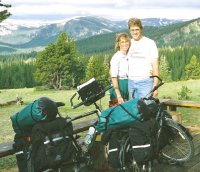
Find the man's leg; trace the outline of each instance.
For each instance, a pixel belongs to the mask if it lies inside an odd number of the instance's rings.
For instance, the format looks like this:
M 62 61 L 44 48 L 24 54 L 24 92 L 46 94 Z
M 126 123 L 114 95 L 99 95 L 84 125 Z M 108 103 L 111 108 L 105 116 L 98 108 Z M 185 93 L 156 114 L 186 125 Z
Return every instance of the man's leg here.
M 134 94 L 135 90 L 135 84 L 133 80 L 128 80 L 128 85 L 129 97 L 130 99 L 135 98 Z
M 147 95 L 150 96 L 150 94 L 149 94 L 153 87 L 153 80 L 150 78 L 151 79 L 141 80 L 136 83 L 137 89 L 137 97 L 135 98 L 143 98 L 147 96 Z

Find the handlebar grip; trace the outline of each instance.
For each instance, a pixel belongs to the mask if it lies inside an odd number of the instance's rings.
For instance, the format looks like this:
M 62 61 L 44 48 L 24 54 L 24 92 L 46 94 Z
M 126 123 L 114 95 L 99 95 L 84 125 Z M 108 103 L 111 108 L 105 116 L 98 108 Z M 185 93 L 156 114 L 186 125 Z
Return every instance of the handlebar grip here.
M 56 102 L 56 106 L 58 107 L 63 106 L 65 106 L 65 103 L 61 102 Z
M 156 78 L 161 82 L 163 82 L 161 78 L 160 77 L 156 75 L 152 75 L 152 76 L 149 77 L 152 78 Z
M 156 87 L 155 85 L 152 91 L 153 92 L 158 89 L 158 88 L 164 84 L 164 81 L 160 82 Z

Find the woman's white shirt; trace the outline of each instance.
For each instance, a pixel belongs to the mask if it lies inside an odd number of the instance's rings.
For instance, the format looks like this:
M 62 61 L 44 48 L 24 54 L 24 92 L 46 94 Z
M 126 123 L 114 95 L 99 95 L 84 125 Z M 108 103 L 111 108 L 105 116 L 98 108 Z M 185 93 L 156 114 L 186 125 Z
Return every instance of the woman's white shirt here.
M 111 77 L 119 77 L 119 79 L 127 79 L 128 77 L 128 62 L 127 55 L 123 54 L 121 51 L 117 51 L 113 56 L 111 59 L 110 64 L 110 71 Z

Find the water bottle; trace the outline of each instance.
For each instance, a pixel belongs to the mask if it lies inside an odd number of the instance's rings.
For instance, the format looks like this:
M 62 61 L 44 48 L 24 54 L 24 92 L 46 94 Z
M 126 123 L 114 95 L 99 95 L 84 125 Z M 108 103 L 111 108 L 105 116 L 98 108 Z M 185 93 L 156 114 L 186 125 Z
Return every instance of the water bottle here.
M 95 128 L 94 127 L 90 127 L 88 132 L 84 140 L 85 144 L 88 145 L 92 142 L 93 136 L 94 138 Z

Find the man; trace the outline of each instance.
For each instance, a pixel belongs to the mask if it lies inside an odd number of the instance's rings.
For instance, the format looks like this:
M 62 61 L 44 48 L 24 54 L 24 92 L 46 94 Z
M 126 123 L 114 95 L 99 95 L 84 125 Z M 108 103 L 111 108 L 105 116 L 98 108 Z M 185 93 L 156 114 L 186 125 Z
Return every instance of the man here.
M 128 74 L 129 79 L 128 82 L 129 94 L 130 98 L 141 98 L 146 96 L 152 89 L 152 88 L 158 84 L 158 82 L 157 78 L 150 78 L 149 76 L 153 74 L 159 76 L 158 52 L 157 46 L 153 40 L 146 37 L 142 35 L 142 30 L 143 28 L 141 20 L 136 18 L 133 18 L 129 19 L 128 24 L 129 30 L 132 37 L 131 42 L 131 46 L 128 53 L 128 65 L 129 69 Z M 156 90 L 153 94 L 154 98 L 158 95 L 158 91 Z

